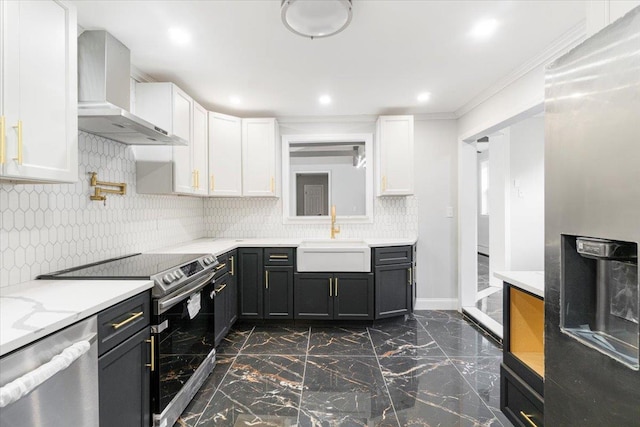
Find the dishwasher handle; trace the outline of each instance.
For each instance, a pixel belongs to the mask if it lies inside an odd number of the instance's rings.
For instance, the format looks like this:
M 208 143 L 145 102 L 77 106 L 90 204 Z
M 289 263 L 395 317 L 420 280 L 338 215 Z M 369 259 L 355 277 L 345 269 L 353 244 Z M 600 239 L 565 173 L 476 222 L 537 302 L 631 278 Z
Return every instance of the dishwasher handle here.
M 3 408 L 19 400 L 37 388 L 49 379 L 70 366 L 75 361 L 88 352 L 95 339 L 96 334 L 93 335 L 87 339 L 79 341 L 71 345 L 55 356 L 48 362 L 14 380 L 0 388 L 0 408 Z

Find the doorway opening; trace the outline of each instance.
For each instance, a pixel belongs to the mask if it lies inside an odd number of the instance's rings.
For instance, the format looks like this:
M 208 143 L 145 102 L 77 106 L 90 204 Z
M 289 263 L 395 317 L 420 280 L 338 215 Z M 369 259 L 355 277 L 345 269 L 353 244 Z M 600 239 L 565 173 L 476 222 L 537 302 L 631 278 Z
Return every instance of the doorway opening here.
M 329 172 L 319 173 L 295 173 L 296 189 L 296 216 L 325 216 L 329 215 Z

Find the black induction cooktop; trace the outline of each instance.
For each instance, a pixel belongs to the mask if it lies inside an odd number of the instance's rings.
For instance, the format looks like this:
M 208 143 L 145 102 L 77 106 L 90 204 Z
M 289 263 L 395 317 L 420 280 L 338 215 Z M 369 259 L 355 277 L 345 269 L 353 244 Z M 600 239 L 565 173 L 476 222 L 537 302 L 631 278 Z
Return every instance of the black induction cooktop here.
M 183 266 L 200 258 L 206 256 L 206 254 L 134 254 L 102 261 L 38 276 L 38 279 L 117 279 L 133 280 L 148 279 L 157 274 Z

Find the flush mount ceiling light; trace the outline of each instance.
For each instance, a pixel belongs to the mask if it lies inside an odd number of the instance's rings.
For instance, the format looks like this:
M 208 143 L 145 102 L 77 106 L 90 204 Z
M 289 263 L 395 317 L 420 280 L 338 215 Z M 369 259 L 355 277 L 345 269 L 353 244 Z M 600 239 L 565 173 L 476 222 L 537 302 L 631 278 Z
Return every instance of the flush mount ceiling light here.
M 348 26 L 352 17 L 352 0 L 282 0 L 281 7 L 281 17 L 284 24 L 288 29 L 296 34 L 313 39 L 331 36 L 340 32 Z
M 417 101 L 421 103 L 427 102 L 430 99 L 431 95 L 429 92 L 423 92 L 417 95 Z
M 328 95 L 323 95 L 319 97 L 319 103 L 322 105 L 327 105 L 331 104 L 332 100 L 330 96 Z
M 475 38 L 480 40 L 487 39 L 494 34 L 498 27 L 500 23 L 495 19 L 486 19 L 478 22 L 473 26 L 470 32 L 470 35 Z
M 180 46 L 187 45 L 191 40 L 191 35 L 183 28 L 174 27 L 169 29 L 169 36 L 171 41 L 175 44 Z

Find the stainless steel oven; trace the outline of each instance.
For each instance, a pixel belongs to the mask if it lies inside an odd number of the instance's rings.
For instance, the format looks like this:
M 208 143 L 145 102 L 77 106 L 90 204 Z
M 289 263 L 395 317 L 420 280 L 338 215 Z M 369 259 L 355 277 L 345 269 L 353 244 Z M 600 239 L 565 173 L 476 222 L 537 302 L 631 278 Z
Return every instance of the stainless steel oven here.
M 214 334 L 214 272 L 218 262 L 214 255 L 206 254 L 136 254 L 39 276 L 43 279 L 118 279 L 126 280 L 146 279 L 155 281 L 152 291 L 153 314 L 151 330 L 154 346 L 153 350 L 155 363 L 152 373 L 151 393 L 153 398 L 150 403 L 153 416 L 153 426 L 171 427 L 176 421 L 212 370 L 215 363 Z

